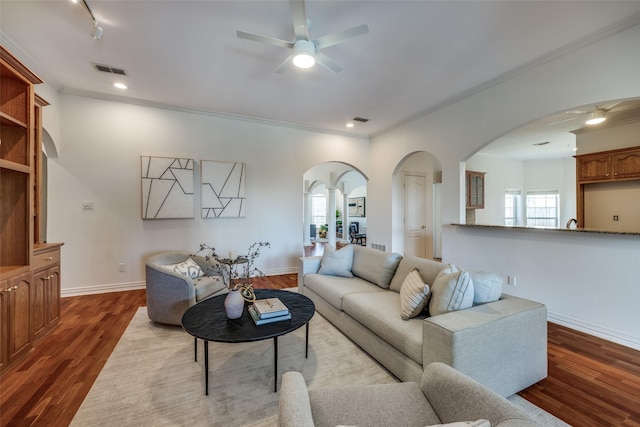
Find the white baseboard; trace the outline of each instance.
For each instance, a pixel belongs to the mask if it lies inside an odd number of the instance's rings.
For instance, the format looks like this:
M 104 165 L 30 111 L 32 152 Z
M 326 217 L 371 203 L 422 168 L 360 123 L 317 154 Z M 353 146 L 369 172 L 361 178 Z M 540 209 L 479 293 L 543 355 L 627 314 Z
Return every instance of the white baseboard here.
M 640 350 L 640 338 L 599 326 L 591 324 L 565 316 L 552 313 L 548 313 L 548 321 L 598 337 L 618 344 L 638 350 Z
M 142 281 L 143 282 L 135 282 L 89 286 L 61 289 L 61 297 L 65 297 L 96 294 L 115 292 L 134 290 L 145 289 L 146 282 Z

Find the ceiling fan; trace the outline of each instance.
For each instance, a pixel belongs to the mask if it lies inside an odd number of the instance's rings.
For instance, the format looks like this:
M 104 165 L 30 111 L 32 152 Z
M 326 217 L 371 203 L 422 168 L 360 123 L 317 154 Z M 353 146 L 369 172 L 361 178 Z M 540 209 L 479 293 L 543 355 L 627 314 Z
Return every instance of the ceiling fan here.
M 573 110 L 565 111 L 566 114 L 579 115 L 585 115 L 585 124 L 590 125 L 597 124 L 602 122 L 606 120 L 606 116 L 608 112 L 613 110 L 621 102 L 617 102 L 607 106 L 601 106 L 595 105 L 594 109 L 584 110 Z M 549 124 L 549 126 L 568 121 L 575 119 L 577 117 L 571 117 L 554 122 Z
M 316 63 L 335 73 L 341 72 L 342 68 L 319 50 L 339 44 L 353 37 L 369 33 L 368 26 L 365 24 L 314 39 L 310 39 L 304 0 L 290 0 L 295 41 L 288 41 L 237 30 L 237 37 L 245 39 L 288 48 L 294 50 L 278 67 L 275 71 L 281 74 L 288 68 L 290 61 L 299 68 L 309 68 Z

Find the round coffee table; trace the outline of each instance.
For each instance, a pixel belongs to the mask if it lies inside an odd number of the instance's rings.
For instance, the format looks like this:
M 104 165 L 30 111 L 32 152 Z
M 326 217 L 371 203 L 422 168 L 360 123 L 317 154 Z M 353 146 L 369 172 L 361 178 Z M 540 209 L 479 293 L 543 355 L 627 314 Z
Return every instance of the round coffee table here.
M 190 307 L 183 316 L 182 321 L 183 329 L 194 337 L 195 360 L 197 361 L 197 342 L 199 338 L 204 341 L 205 371 L 205 392 L 208 396 L 208 381 L 209 365 L 208 341 L 233 343 L 257 341 L 274 338 L 274 391 L 277 391 L 278 337 L 296 330 L 302 326 L 306 325 L 305 357 L 308 357 L 309 322 L 315 312 L 315 306 L 311 300 L 305 296 L 291 291 L 255 289 L 256 299 L 261 299 L 277 297 L 286 305 L 291 314 L 292 319 L 256 326 L 247 309 L 246 303 L 242 316 L 237 319 L 231 320 L 227 318 L 224 308 L 224 302 L 226 294 L 213 297 L 200 302 Z

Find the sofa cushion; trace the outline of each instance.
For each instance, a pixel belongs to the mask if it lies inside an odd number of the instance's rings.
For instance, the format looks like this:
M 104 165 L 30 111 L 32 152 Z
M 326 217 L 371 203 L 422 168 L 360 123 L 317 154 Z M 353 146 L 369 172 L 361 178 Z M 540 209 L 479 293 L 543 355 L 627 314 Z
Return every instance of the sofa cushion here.
M 501 297 L 502 290 L 503 278 L 493 273 L 481 271 L 469 271 L 473 283 L 474 291 L 474 296 L 473 303 L 474 305 L 497 301 Z
M 407 320 L 416 316 L 422 312 L 428 303 L 430 295 L 430 290 L 429 285 L 425 284 L 422 279 L 418 270 L 415 269 L 407 275 L 400 290 L 401 316 L 402 320 Z
M 400 296 L 397 292 L 381 291 L 381 292 L 355 293 L 344 295 L 342 304 L 344 312 L 350 316 L 384 340 L 399 351 L 417 363 L 422 364 L 423 353 L 422 338 L 422 326 L 426 315 L 421 315 L 405 321 L 399 316 L 400 308 Z
M 353 262 L 353 245 L 348 245 L 336 251 L 336 249 L 329 245 L 325 245 L 325 246 L 318 273 L 320 274 L 344 277 L 354 277 L 351 271 Z
M 225 286 L 223 282 L 219 276 L 204 276 L 199 278 L 194 281 L 196 297 L 196 301 L 198 302 L 224 290 Z
M 404 256 L 401 260 L 390 284 L 389 289 L 399 293 L 404 280 L 409 273 L 416 268 L 418 269 L 425 283 L 432 286 L 439 272 L 446 267 L 442 263 L 428 259 L 421 258 L 413 256 Z
M 432 286 L 432 295 L 429 304 L 429 315 L 435 316 L 449 312 L 469 308 L 473 305 L 474 292 L 473 283 L 469 273 L 464 271 L 458 271 L 450 272 L 446 270 L 439 274 Z
M 204 275 L 204 273 L 199 265 L 193 260 L 193 259 L 189 258 L 184 261 L 179 263 L 165 265 L 164 267 L 169 269 L 174 272 L 184 275 L 193 279 L 200 277 Z
M 308 274 L 304 276 L 304 286 L 308 288 L 321 297 L 338 310 L 342 310 L 343 301 L 343 297 L 348 294 L 353 293 L 384 292 L 381 288 L 365 280 L 356 277 L 350 278 L 331 276 L 327 276 L 319 274 Z
M 444 424 L 440 424 L 429 426 L 430 427 L 491 427 L 491 423 L 488 420 L 481 419 L 474 421 L 465 421 L 455 422 Z
M 356 276 L 360 277 L 385 289 L 389 288 L 390 283 L 402 258 L 401 254 L 393 253 L 388 253 L 358 245 L 352 245 L 354 250 L 352 272 Z
M 439 418 L 417 384 L 412 382 L 393 384 L 382 384 L 351 386 L 335 388 L 312 388 L 308 391 L 313 421 L 316 426 L 335 426 L 342 425 L 363 427 L 368 426 L 425 426 L 442 422 Z

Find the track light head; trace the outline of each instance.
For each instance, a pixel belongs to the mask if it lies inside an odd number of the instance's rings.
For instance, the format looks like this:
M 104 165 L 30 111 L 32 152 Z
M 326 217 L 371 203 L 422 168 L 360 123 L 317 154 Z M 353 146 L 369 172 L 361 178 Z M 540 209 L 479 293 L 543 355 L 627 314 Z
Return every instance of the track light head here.
M 103 34 L 103 30 L 102 27 L 99 26 L 97 21 L 94 21 L 94 28 L 91 34 L 92 37 L 97 40 L 101 40 L 102 34 Z

